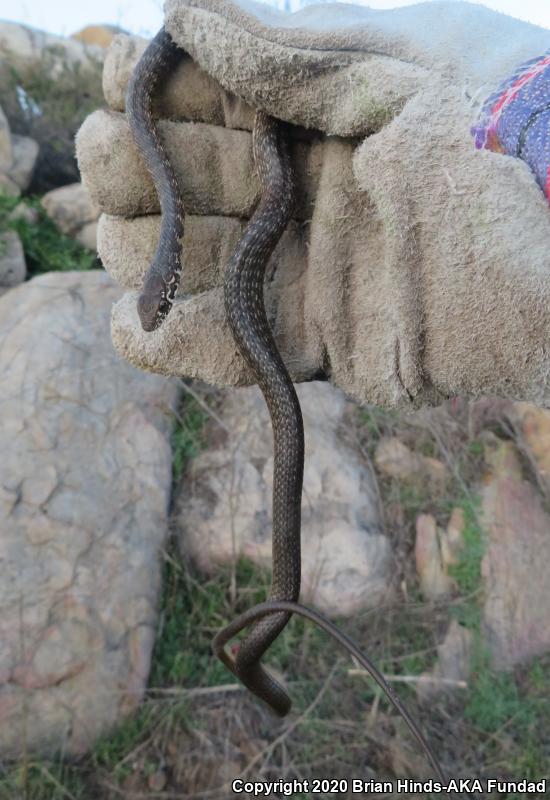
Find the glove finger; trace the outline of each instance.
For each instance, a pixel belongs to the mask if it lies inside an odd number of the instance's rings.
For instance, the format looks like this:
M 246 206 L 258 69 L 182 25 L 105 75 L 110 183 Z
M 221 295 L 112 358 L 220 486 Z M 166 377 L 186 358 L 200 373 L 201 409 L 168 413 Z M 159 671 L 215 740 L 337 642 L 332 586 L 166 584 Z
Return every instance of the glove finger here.
M 244 229 L 245 221 L 232 217 L 188 215 L 185 220 L 185 231 L 182 243 L 182 260 L 183 268 L 179 294 L 196 294 L 221 285 L 223 278 L 223 269 L 233 253 Z M 161 215 L 149 215 L 131 219 L 102 215 L 98 227 L 98 253 L 106 270 L 114 280 L 127 289 L 140 289 L 145 274 L 153 258 L 159 238 Z
M 128 292 L 113 307 L 111 323 L 111 335 L 114 346 L 121 356 L 140 369 L 170 376 L 193 378 L 218 386 L 250 385 L 256 381 L 237 349 L 226 319 L 222 287 L 175 301 L 171 311 L 160 328 L 152 332 L 143 332 L 136 309 L 137 292 Z M 279 325 L 275 325 L 275 339 L 293 380 L 305 380 L 315 375 L 321 368 L 321 362 L 312 360 L 320 348 L 303 349 L 302 340 L 292 331 L 279 329 Z
M 230 217 L 186 216 L 185 231 L 182 243 L 182 277 L 178 292 L 180 296 L 207 291 L 223 284 L 223 273 L 226 265 L 233 254 L 246 224 L 244 220 Z M 146 272 L 153 258 L 158 243 L 161 215 L 150 215 L 131 219 L 102 215 L 98 227 L 98 252 L 104 266 L 113 279 L 126 289 L 140 289 Z M 307 252 L 304 227 L 292 221 L 271 257 L 267 270 L 267 281 L 273 291 L 276 286 L 284 286 L 296 281 L 304 270 L 307 259 Z
M 227 386 L 253 383 L 253 379 L 237 350 L 225 318 L 222 288 L 218 288 L 183 300 L 175 300 L 172 310 L 158 330 L 147 333 L 142 330 L 136 308 L 137 292 L 128 292 L 113 307 L 111 322 L 111 335 L 114 346 L 121 356 L 140 369 L 170 376 L 197 378 L 212 384 Z
M 113 309 L 112 336 L 114 344 L 123 357 L 140 368 L 164 374 L 193 377 L 218 385 L 243 385 L 253 382 L 253 377 L 236 349 L 226 321 L 222 285 L 223 270 L 228 259 L 219 254 L 231 250 L 227 240 L 240 238 L 243 223 L 239 220 L 191 217 L 190 221 L 188 261 L 184 260 L 182 281 L 171 312 L 157 331 L 147 333 L 143 331 L 136 310 L 137 292 L 128 292 Z M 308 329 L 303 310 L 307 271 L 308 246 L 306 227 L 292 221 L 270 259 L 265 282 L 265 301 L 268 317 L 280 352 L 294 380 L 305 380 L 318 373 L 322 366 L 323 352 L 317 331 Z M 105 217 L 102 221 L 100 241 L 113 239 L 113 257 L 109 264 L 111 274 L 126 286 L 140 286 L 143 273 L 148 267 L 148 255 L 155 249 L 159 218 L 152 217 L 124 220 Z M 136 236 L 126 235 L 133 228 L 138 232 Z M 201 252 L 201 241 L 207 254 Z M 199 293 L 185 296 L 191 290 Z
M 189 56 L 185 56 L 173 72 L 159 89 L 158 94 L 153 100 L 153 109 L 156 116 L 171 119 L 183 119 L 248 130 L 252 129 L 254 117 L 254 110 L 240 99 L 222 89 L 220 85 L 197 65 Z M 122 35 L 116 35 L 106 55 L 103 71 L 103 90 L 105 98 L 110 108 L 116 111 L 124 111 L 126 91 L 133 69 L 149 43 L 145 38 Z
M 168 156 L 174 166 L 187 214 L 232 216 L 248 218 L 257 202 L 259 194 L 259 184 L 254 171 L 250 133 L 203 124 L 166 121 L 159 122 L 159 128 Z M 160 205 L 153 182 L 133 141 L 124 115 L 110 111 L 99 110 L 90 115 L 81 126 L 76 138 L 77 160 L 83 180 L 94 202 L 107 214 L 127 217 L 159 212 Z M 296 169 L 300 201 L 295 217 L 305 219 L 310 216 L 319 176 L 322 158 L 322 141 L 307 142 L 293 141 L 291 149 L 292 159 Z

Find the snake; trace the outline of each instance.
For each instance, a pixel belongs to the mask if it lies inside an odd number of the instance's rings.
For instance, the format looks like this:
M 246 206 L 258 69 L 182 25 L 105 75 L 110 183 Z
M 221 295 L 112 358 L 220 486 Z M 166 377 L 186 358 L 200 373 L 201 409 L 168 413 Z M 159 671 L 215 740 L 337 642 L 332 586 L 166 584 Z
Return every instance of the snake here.
M 367 670 L 403 718 L 439 777 L 445 779 L 436 757 L 417 725 L 378 669 L 351 641 L 320 613 L 299 603 L 301 568 L 301 502 L 304 466 L 304 433 L 301 409 L 293 383 L 277 347 L 268 322 L 264 299 L 264 276 L 270 256 L 292 218 L 296 203 L 296 183 L 289 151 L 287 124 L 257 109 L 252 134 L 254 162 L 260 185 L 260 199 L 224 272 L 224 299 L 227 322 L 238 350 L 251 371 L 268 407 L 273 431 L 274 463 L 272 506 L 272 580 L 269 599 L 240 614 L 214 637 L 213 652 L 243 684 L 282 718 L 290 711 L 291 701 L 287 691 L 262 664 L 261 659 L 285 627 L 293 613 L 307 618 L 328 632 Z M 153 180 L 161 205 L 161 225 L 157 250 L 145 275 L 137 303 L 137 309 L 142 328 L 149 333 L 158 329 L 171 309 L 181 277 L 181 257 L 185 212 L 177 179 L 165 149 L 153 116 L 153 97 L 185 54 L 163 27 L 149 44 L 132 72 L 126 96 L 126 114 L 133 139 Z M 240 631 L 252 627 L 233 653 L 225 647 Z

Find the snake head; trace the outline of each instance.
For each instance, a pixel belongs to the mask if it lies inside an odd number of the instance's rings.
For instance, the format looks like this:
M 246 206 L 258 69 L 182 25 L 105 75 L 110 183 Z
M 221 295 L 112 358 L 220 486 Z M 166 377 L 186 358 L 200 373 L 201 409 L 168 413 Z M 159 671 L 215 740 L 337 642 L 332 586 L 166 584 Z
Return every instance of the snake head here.
M 172 306 L 171 299 L 168 299 L 167 289 L 164 281 L 159 275 L 153 275 L 145 281 L 143 289 L 137 301 L 137 309 L 143 330 L 149 332 L 156 330 L 161 324 L 169 312 Z

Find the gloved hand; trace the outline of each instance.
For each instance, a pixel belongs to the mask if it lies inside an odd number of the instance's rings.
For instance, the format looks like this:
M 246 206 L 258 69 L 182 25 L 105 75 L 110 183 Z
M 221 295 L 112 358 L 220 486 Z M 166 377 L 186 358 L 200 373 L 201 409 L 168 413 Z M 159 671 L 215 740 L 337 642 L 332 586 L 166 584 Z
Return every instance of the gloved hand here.
M 104 214 L 100 222 L 99 249 L 105 268 L 129 291 L 113 309 L 112 338 L 119 352 L 139 367 L 166 374 L 194 377 L 219 385 L 245 384 L 251 380 L 223 318 L 223 270 L 259 195 L 251 154 L 252 104 L 294 124 L 291 150 L 301 196 L 295 218 L 273 255 L 266 282 L 266 306 L 281 354 L 295 381 L 324 376 L 359 400 L 381 405 L 436 403 L 446 396 L 496 393 L 549 404 L 547 339 L 550 328 L 550 210 L 528 167 L 517 159 L 475 150 L 469 131 L 477 105 L 516 64 L 545 50 L 547 32 L 476 6 L 440 2 L 381 13 L 360 7 L 311 7 L 287 18 L 259 5 L 253 14 L 222 0 L 168 0 L 165 25 L 177 43 L 193 56 L 179 67 L 158 99 L 161 132 L 178 177 L 186 209 L 182 281 L 174 308 L 157 332 L 143 333 L 135 308 L 137 291 L 153 254 L 159 231 L 158 201 L 151 181 L 132 142 L 122 110 L 130 71 L 146 44 L 133 38 L 117 37 L 105 63 L 104 88 L 110 111 L 98 111 L 86 120 L 76 139 L 82 177 Z

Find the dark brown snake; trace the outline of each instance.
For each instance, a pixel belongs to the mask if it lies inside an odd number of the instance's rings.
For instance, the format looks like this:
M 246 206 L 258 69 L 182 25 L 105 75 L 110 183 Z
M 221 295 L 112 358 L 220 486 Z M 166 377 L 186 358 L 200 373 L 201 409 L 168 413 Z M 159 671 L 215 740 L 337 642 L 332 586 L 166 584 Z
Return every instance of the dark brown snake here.
M 301 571 L 300 542 L 300 520 L 304 453 L 303 425 L 300 407 L 292 382 L 276 346 L 268 324 L 263 297 L 264 272 L 270 256 L 291 218 L 295 204 L 295 187 L 284 124 L 258 110 L 253 131 L 253 152 L 261 188 L 260 201 L 225 271 L 225 303 L 227 318 L 238 349 L 250 367 L 263 394 L 271 416 L 274 438 L 273 519 L 273 576 L 269 600 L 246 611 L 215 636 L 213 651 L 247 687 L 282 717 L 289 712 L 292 703 L 285 689 L 261 666 L 261 658 L 286 625 L 293 613 L 306 617 L 321 627 L 340 643 L 372 676 L 404 719 L 440 778 L 445 780 L 436 758 L 417 726 L 382 675 L 348 638 L 317 612 L 298 605 Z M 133 137 L 151 174 L 160 199 L 162 218 L 159 242 L 154 258 L 146 274 L 138 303 L 138 312 L 144 331 L 152 331 L 159 327 L 171 308 L 181 275 L 181 239 L 183 235 L 185 213 L 174 171 L 165 152 L 152 116 L 152 97 L 162 81 L 185 55 L 174 43 L 168 33 L 162 29 L 151 42 L 134 70 L 127 92 L 126 112 Z M 239 647 L 235 658 L 225 650 L 228 641 L 251 623 L 255 623 Z

